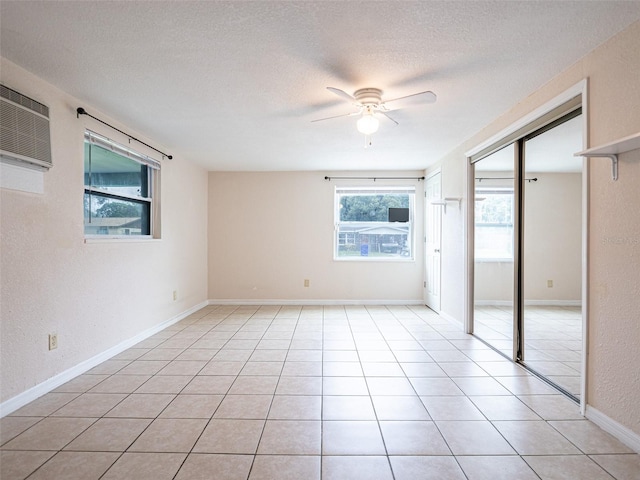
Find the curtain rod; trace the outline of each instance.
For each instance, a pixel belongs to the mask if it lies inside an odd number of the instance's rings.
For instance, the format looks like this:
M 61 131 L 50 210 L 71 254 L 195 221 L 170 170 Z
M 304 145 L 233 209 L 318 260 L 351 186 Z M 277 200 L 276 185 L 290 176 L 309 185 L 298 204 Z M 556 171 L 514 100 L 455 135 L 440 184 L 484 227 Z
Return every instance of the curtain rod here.
M 366 179 L 375 181 L 378 180 L 416 180 L 420 181 L 425 179 L 425 176 L 420 177 L 357 177 L 341 176 L 335 177 L 325 176 L 324 179 L 330 181 L 333 179 Z
M 480 182 L 483 180 L 512 180 L 515 178 L 513 177 L 476 177 L 476 179 Z M 528 178 L 530 179 L 525 178 L 524 180 L 528 182 L 533 182 L 531 181 L 537 182 L 539 178 L 536 177 L 532 178 Z
M 86 115 L 95 120 L 125 135 L 131 140 L 133 140 L 159 153 L 164 157 L 168 158 L 170 160 L 174 157 L 161 151 L 123 131 L 90 114 L 82 107 L 78 107 L 76 111 L 77 111 L 77 119 L 81 115 Z

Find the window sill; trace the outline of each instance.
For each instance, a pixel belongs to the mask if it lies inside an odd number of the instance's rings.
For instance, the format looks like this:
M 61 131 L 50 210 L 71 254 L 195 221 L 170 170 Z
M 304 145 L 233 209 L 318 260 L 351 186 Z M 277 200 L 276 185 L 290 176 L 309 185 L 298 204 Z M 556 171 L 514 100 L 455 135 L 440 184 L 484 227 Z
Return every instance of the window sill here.
M 334 257 L 333 260 L 337 262 L 361 262 L 368 263 L 372 262 L 395 263 L 410 263 L 415 262 L 415 258 L 411 257 L 401 258 L 387 258 L 365 257 L 348 257 L 342 258 L 338 257 Z
M 84 241 L 85 244 L 92 243 L 137 243 L 160 242 L 162 238 L 154 238 L 150 236 L 139 236 L 137 237 L 125 236 L 94 235 L 96 236 L 85 236 Z

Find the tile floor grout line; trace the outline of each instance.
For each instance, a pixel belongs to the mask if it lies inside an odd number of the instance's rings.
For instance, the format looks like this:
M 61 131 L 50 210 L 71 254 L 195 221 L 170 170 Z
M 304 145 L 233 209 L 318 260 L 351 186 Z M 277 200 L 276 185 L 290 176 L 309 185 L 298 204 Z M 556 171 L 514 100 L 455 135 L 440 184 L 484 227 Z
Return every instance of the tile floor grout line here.
M 393 464 L 391 461 L 391 456 L 388 451 L 382 430 L 382 426 L 380 422 L 379 416 L 372 397 L 370 392 L 370 397 L 378 425 L 385 449 L 387 461 L 392 475 L 392 479 L 396 480 L 395 479 L 396 475 L 393 468 Z M 395 352 L 391 347 L 385 337 L 385 336 L 377 322 L 373 317 L 372 319 L 373 323 L 375 324 L 378 331 L 384 340 L 392 355 L 398 365 L 400 364 Z M 404 325 L 402 325 L 412 337 L 416 341 L 415 337 L 408 331 Z M 387 311 L 388 311 L 397 319 L 393 313 L 386 307 Z M 411 383 L 406 375 L 405 376 L 407 382 Z M 365 375 L 365 381 L 368 386 L 368 383 Z M 401 366 L 400 367 L 404 374 L 405 373 Z M 425 406 L 425 412 L 426 410 L 428 415 L 428 412 Z M 414 388 L 414 392 L 418 395 Z M 363 375 L 365 373 L 363 368 Z
M 184 460 L 182 461 L 180 466 L 176 472 L 173 478 L 177 477 L 178 473 L 189 457 L 193 452 L 194 447 L 202 436 L 204 432 L 213 419 L 215 413 L 218 409 L 226 396 L 224 393 L 223 398 L 205 424 L 202 430 L 190 448 L 188 453 L 186 452 Z M 168 404 L 156 417 L 156 418 L 149 423 L 149 424 L 136 438 L 123 452 L 123 454 L 127 452 L 130 447 L 134 444 L 136 440 L 140 438 L 143 434 L 151 425 L 156 420 L 160 418 L 160 416 L 168 406 Z M 215 327 L 224 321 L 223 319 L 207 331 L 209 332 L 215 329 Z M 190 382 L 189 382 L 181 389 L 181 393 L 188 386 Z M 192 380 L 196 378 L 198 376 L 197 374 L 192 376 Z M 166 452 L 154 452 L 157 453 L 168 453 Z M 145 453 L 155 453 L 153 452 L 142 452 Z M 185 453 L 185 452 L 174 452 L 177 453 Z M 155 349 L 160 347 L 159 344 Z M 130 452 L 133 453 L 141 453 L 139 452 Z M 230 313 L 226 318 L 232 314 Z M 180 394 L 177 394 L 175 398 Z M 195 341 L 192 345 L 196 343 Z M 231 387 L 229 385 L 229 390 Z
M 394 474 L 389 453 L 383 433 L 379 418 L 374 405 L 369 384 L 362 365 L 362 361 L 356 340 L 353 333 L 353 327 L 350 320 L 348 319 L 351 334 L 354 344 L 354 349 L 359 360 L 358 362 L 362 372 L 364 381 L 367 388 L 368 396 L 370 402 L 375 416 L 375 420 L 385 453 L 385 457 L 391 473 L 393 480 L 395 480 L 395 474 Z M 373 319 L 370 320 L 374 323 L 378 329 L 378 332 L 384 337 L 375 323 Z M 387 343 L 385 338 L 385 343 Z
M 479 412 L 485 419 L 491 426 L 509 446 L 513 451 L 516 456 L 521 456 L 513 445 L 508 440 L 502 433 L 487 416 L 483 411 L 476 407 Z M 452 381 L 453 381 L 463 394 L 465 398 L 469 399 L 475 406 L 475 403 L 469 398 L 474 395 L 467 394 L 455 381 L 456 377 L 452 377 L 444 370 L 445 375 Z M 435 424 L 445 441 L 449 447 L 453 455 L 453 451 L 449 445 L 449 442 L 447 442 L 445 437 L 437 423 L 434 421 Z M 454 345 L 457 351 L 459 351 L 464 354 L 464 352 Z M 476 365 L 477 365 L 475 361 L 470 358 L 471 361 Z M 495 379 L 492 375 L 489 378 Z M 439 363 L 437 359 L 435 363 Z M 461 464 L 460 466 L 461 470 L 462 468 Z
M 94 422 L 93 422 L 85 428 L 75 436 L 68 442 L 60 448 L 48 459 L 40 465 L 34 470 L 29 474 L 28 474 L 26 478 L 30 477 L 39 470 L 52 460 L 59 454 L 65 450 L 63 449 L 70 444 L 90 428 L 97 423 L 100 418 L 96 418 Z M 85 418 L 83 417 L 74 417 L 77 418 Z M 92 418 L 91 416 L 87 418 Z
M 412 386 L 415 392 L 418 399 L 420 400 L 428 414 L 434 426 L 443 440 L 449 451 L 453 457 L 460 470 L 467 479 L 468 480 L 469 478 L 467 474 L 464 470 L 460 464 L 449 443 L 443 433 L 440 427 L 429 411 L 428 407 L 424 403 L 421 397 L 415 389 L 415 386 L 411 382 L 408 376 L 406 378 Z M 425 347 L 420 344 L 423 350 L 429 355 L 429 353 Z M 449 378 L 447 372 L 443 370 L 448 379 Z M 438 364 L 437 360 L 433 359 L 435 363 Z
M 276 390 L 279 383 L 284 365 L 284 361 L 281 369 L 280 374 L 272 395 L 271 396 L 271 400 L 265 416 L 264 422 L 257 442 L 255 452 L 253 456 L 249 470 L 247 474 L 247 479 L 249 478 L 253 469 L 258 454 L 258 450 L 263 437 L 270 411 L 272 407 L 275 395 Z M 260 338 L 263 339 L 266 333 L 277 317 L 277 314 L 283 309 L 280 307 L 271 320 L 268 327 L 267 327 Z M 250 361 L 251 355 L 248 360 L 245 362 L 245 366 Z M 259 341 L 253 351 L 255 353 Z M 244 367 L 239 372 L 238 377 L 244 368 Z
M 129 452 L 129 450 L 133 445 L 149 428 L 153 424 L 155 420 L 159 419 L 161 415 L 171 403 L 170 401 L 156 416 L 156 417 L 149 422 L 149 423 L 136 437 L 122 452 L 118 459 L 124 456 L 124 454 L 128 452 L 133 454 L 138 453 L 169 453 L 167 452 Z M 177 476 L 180 469 L 183 466 L 193 449 L 193 448 L 201 436 L 209 422 L 207 423 L 192 446 L 189 452 L 185 454 L 185 457 L 181 463 L 173 478 Z M 109 470 L 114 466 L 117 461 L 112 463 L 108 469 L 101 476 L 101 478 L 108 473 Z M 153 348 L 152 351 L 156 348 L 160 348 L 161 344 Z M 181 389 L 181 391 L 185 389 L 188 383 Z M 151 378 L 155 377 L 158 373 L 156 372 Z M 179 393 L 174 396 L 174 400 L 179 394 Z M 177 453 L 185 453 L 183 452 L 174 452 Z M 174 336 L 179 333 L 178 331 Z M 195 378 L 195 374 L 192 378 Z M 185 329 L 181 329 L 181 331 Z
M 322 318 L 321 323 L 322 327 L 320 345 L 320 358 L 321 362 L 320 379 L 320 473 L 320 480 L 323 476 L 324 464 L 323 460 L 324 456 L 324 404 L 324 368 L 325 352 L 324 345 L 325 323 L 325 308 L 323 305 L 322 310 Z

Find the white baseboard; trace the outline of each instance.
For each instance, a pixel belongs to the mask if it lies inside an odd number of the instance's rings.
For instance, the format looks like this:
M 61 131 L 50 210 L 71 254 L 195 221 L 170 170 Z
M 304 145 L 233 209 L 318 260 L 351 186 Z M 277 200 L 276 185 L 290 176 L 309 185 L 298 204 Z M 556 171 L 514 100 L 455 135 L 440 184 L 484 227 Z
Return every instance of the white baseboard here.
M 499 300 L 474 300 L 474 305 L 477 306 L 508 306 L 512 305 L 513 302 L 509 301 Z
M 582 307 L 582 300 L 525 300 L 525 306 L 549 306 L 572 307 Z
M 593 407 L 586 405 L 585 417 L 616 438 L 630 448 L 639 453 L 640 453 L 640 435 L 632 431 L 628 428 L 609 417 Z
M 582 300 L 525 300 L 525 306 L 543 306 L 576 307 L 580 307 L 582 304 Z M 514 302 L 507 300 L 477 300 L 474 302 L 476 306 L 511 306 Z
M 311 306 L 328 305 L 424 305 L 423 300 L 417 300 L 413 299 L 407 300 L 332 300 L 325 299 L 323 300 L 313 299 L 302 300 L 280 299 L 210 299 L 208 302 L 209 305 L 296 305 L 307 305 Z
M 178 322 L 193 313 L 208 305 L 206 301 L 192 307 L 185 311 L 118 344 L 99 354 L 84 361 L 5 401 L 0 404 L 0 418 L 4 417 L 54 389 L 80 375 L 147 338 Z

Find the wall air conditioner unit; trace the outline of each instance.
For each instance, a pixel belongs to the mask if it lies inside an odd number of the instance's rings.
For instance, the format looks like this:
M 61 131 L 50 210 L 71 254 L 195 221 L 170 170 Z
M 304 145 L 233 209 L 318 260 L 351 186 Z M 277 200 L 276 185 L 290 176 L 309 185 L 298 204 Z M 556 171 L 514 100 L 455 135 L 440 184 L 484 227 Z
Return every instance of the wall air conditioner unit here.
M 49 120 L 49 111 L 48 107 L 5 86 L 0 84 L 0 159 L 4 162 L 44 170 L 52 167 Z

